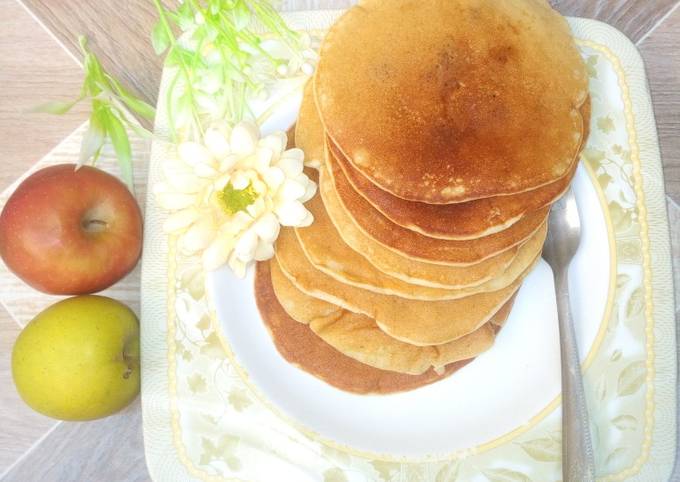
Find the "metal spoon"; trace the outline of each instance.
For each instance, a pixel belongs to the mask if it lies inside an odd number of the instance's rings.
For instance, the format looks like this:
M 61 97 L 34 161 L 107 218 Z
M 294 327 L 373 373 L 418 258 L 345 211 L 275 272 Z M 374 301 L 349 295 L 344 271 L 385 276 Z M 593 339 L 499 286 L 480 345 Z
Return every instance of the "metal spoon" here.
M 582 375 L 573 320 L 571 312 L 568 282 L 568 271 L 569 265 L 579 245 L 581 228 L 577 204 L 573 193 L 571 189 L 552 206 L 548 221 L 548 233 L 543 252 L 543 257 L 551 267 L 554 274 L 561 349 L 562 409 L 563 413 L 562 428 L 562 456 L 563 478 L 564 482 L 587 482 L 595 480 L 594 461 Z

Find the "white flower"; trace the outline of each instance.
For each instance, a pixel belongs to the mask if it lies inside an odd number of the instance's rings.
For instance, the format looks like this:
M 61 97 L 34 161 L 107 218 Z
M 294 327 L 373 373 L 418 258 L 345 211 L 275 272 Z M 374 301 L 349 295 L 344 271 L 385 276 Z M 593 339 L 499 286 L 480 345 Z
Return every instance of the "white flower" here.
M 274 253 L 273 245 L 279 234 L 281 226 L 308 227 L 313 221 L 313 217 L 303 204 L 316 194 L 316 184 L 303 173 L 304 153 L 299 149 L 286 149 L 287 139 L 285 132 L 277 132 L 261 138 L 257 125 L 243 121 L 232 128 L 225 125 L 215 125 L 206 130 L 202 142 L 183 142 L 178 145 L 176 158 L 166 160 L 163 164 L 164 181 L 154 187 L 158 204 L 171 212 L 164 224 L 164 231 L 179 235 L 180 247 L 189 254 L 200 254 L 206 270 L 213 270 L 227 263 L 238 276 L 244 276 L 247 265 L 252 261 L 270 259 Z

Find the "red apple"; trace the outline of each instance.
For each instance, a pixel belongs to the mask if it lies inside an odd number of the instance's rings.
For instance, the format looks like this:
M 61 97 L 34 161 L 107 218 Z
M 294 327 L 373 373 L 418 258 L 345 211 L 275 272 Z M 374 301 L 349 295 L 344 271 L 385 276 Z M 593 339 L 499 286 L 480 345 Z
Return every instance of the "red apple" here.
M 10 270 L 32 287 L 50 294 L 73 295 L 97 292 L 111 286 L 132 270 L 140 257 L 142 244 L 142 216 L 137 202 L 126 186 L 115 177 L 96 168 L 85 166 L 76 170 L 75 164 L 63 164 L 49 167 L 36 172 L 23 181 L 9 199 L 0 216 L 0 255 Z

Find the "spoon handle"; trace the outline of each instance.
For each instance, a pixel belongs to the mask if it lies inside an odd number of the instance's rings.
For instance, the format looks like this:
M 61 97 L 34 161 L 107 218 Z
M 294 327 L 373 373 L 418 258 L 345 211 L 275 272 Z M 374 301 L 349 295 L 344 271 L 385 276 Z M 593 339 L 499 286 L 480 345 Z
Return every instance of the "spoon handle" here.
M 563 481 L 568 482 L 589 482 L 595 480 L 594 461 L 582 375 L 579 359 L 577 343 L 570 305 L 570 299 L 568 285 L 568 271 L 566 267 L 555 273 L 555 284 L 561 346 L 562 415 L 562 431 Z

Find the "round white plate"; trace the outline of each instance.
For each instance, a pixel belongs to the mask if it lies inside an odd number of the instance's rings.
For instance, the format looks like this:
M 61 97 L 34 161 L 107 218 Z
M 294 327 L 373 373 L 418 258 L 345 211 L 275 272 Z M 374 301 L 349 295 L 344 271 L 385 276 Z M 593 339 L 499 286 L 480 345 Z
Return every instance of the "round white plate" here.
M 552 274 L 547 264 L 542 261 L 523 283 L 508 322 L 497 338 L 493 348 L 447 379 L 410 392 L 383 396 L 364 396 L 347 393 L 332 387 L 291 365 L 279 355 L 258 313 L 253 292 L 253 270 L 243 279 L 237 279 L 225 268 L 209 275 L 207 282 L 223 334 L 239 363 L 262 394 L 287 415 L 324 438 L 362 451 L 408 457 L 443 455 L 489 442 L 523 425 L 549 405 L 560 394 L 560 358 L 557 321 Z M 573 186 L 578 202 L 582 225 L 582 243 L 570 271 L 571 296 L 581 356 L 584 360 L 593 347 L 605 313 L 610 281 L 610 252 L 608 231 L 599 196 L 588 172 L 580 165 Z M 296 100 L 268 128 L 287 125 L 294 116 Z

